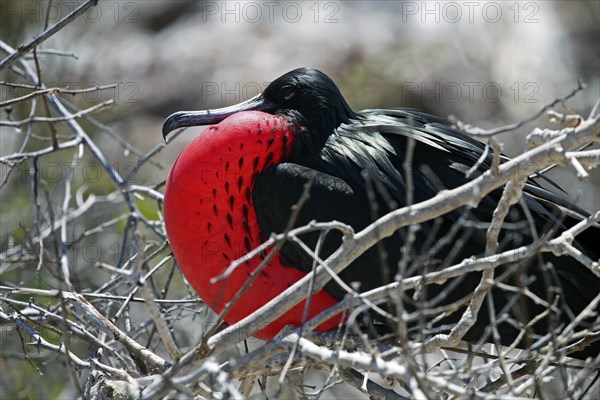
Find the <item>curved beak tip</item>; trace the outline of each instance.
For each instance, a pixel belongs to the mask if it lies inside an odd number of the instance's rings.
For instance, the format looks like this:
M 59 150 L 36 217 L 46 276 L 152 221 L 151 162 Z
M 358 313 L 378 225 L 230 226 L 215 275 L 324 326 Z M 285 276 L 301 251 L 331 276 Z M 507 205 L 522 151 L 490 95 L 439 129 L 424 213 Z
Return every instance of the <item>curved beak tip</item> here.
M 181 125 L 179 121 L 179 116 L 182 112 L 176 112 L 167 117 L 162 127 L 162 134 L 163 140 L 167 141 L 167 140 L 169 133 L 178 128 L 182 126 Z
M 168 135 L 171 131 L 167 123 L 167 121 L 164 122 L 162 129 L 162 136 L 164 141 L 166 142 L 167 140 Z

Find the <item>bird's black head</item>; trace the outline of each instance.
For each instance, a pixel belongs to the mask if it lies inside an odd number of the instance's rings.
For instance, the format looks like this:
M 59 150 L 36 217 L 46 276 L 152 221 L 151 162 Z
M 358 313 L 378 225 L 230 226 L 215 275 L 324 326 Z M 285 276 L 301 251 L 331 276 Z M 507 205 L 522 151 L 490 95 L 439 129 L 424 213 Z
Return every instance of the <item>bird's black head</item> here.
M 164 138 L 171 131 L 180 127 L 214 124 L 237 112 L 255 110 L 289 117 L 293 121 L 305 126 L 311 134 L 317 135 L 320 140 L 325 140 L 340 124 L 345 123 L 356 116 L 343 97 L 334 82 L 325 74 L 315 69 L 307 68 L 299 68 L 285 74 L 269 84 L 263 93 L 242 103 L 221 109 L 189 112 L 178 112 L 168 117 L 163 126 L 163 134 Z
M 278 105 L 278 109 L 274 113 L 286 115 L 292 118 L 296 118 L 308 127 L 311 131 L 318 132 L 328 135 L 341 124 L 349 122 L 350 118 L 354 118 L 355 114 L 349 106 L 333 81 L 326 75 L 319 70 L 308 68 L 298 68 L 282 76 L 271 83 L 262 94 L 266 100 Z

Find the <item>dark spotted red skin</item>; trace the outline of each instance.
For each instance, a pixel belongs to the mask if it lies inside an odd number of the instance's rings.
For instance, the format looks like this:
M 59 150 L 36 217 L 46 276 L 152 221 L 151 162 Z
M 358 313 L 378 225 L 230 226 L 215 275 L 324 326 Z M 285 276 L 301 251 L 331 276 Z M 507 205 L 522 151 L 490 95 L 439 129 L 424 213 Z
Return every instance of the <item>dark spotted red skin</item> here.
M 258 224 L 252 201 L 252 193 L 255 177 L 268 166 L 279 163 L 289 151 L 293 140 L 293 128 L 284 117 L 253 111 L 234 114 L 217 125 L 207 128 L 186 147 L 173 165 L 166 183 L 164 204 L 166 229 L 172 249 L 179 266 L 188 281 L 207 305 L 216 312 L 220 312 L 224 306 L 246 282 L 250 273 L 261 263 L 261 257 L 256 257 L 240 266 L 226 279 L 211 284 L 211 278 L 219 276 L 231 263 L 259 245 L 265 236 Z M 226 315 L 224 319 L 228 324 L 233 324 L 256 310 L 304 276 L 305 272 L 283 265 L 278 254 L 273 259 Z M 304 300 L 254 336 L 264 340 L 272 338 L 286 325 L 290 324 L 298 326 L 301 322 L 305 304 Z M 309 318 L 336 304 L 336 300 L 322 290 L 312 296 Z M 331 330 L 338 326 L 340 318 L 333 318 L 320 326 L 318 330 Z

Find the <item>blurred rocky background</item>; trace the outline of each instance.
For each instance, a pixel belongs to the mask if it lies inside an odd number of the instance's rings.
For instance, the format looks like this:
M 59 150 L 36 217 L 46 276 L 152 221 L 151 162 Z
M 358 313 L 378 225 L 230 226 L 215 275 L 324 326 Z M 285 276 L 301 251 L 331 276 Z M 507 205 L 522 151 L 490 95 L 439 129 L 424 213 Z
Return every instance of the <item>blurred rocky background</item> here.
M 556 98 L 566 95 L 582 80 L 588 88 L 569 102 L 570 110 L 587 115 L 600 94 L 600 4 L 592 1 L 518 2 L 474 2 L 350 1 L 292 2 L 154 1 L 102 1 L 59 34 L 44 43 L 43 48 L 60 50 L 75 56 L 41 55 L 41 62 L 45 81 L 79 88 L 118 83 L 117 89 L 87 95 L 75 100 L 92 103 L 100 98 L 114 98 L 117 107 L 98 116 L 124 138 L 143 149 L 160 142 L 160 124 L 172 112 L 185 109 L 202 109 L 233 104 L 257 94 L 273 79 L 298 66 L 311 66 L 322 70 L 332 77 L 354 109 L 385 107 L 413 107 L 444 116 L 453 115 L 463 121 L 485 128 L 497 127 L 525 118 Z M 2 6 L 2 39 L 15 47 L 28 41 L 43 30 L 46 15 L 52 25 L 76 5 L 71 2 L 6 2 Z M 523 150 L 525 136 L 533 126 L 550 127 L 545 117 L 503 137 L 506 154 L 515 155 Z M 569 170 L 553 173 L 569 193 L 575 195 L 578 183 Z M 587 210 L 597 208 L 600 197 L 595 189 L 579 199 Z M 3 153 L 9 153 L 19 141 L 7 132 L 2 137 Z M 185 145 L 184 139 L 170 146 L 164 157 L 165 163 Z M 186 135 L 188 139 L 199 131 L 191 129 Z

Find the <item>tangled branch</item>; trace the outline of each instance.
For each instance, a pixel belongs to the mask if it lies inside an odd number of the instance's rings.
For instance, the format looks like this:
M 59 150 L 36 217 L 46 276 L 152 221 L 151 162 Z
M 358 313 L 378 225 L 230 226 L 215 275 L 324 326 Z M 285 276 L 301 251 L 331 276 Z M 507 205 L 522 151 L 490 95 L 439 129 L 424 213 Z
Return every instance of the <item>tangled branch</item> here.
M 511 206 L 520 202 L 527 178 L 556 165 L 572 168 L 580 179 L 586 179 L 600 164 L 600 116 L 597 112 L 588 117 L 547 112 L 560 129 L 535 129 L 529 136 L 528 150 L 512 160 L 502 158 L 495 134 L 524 125 L 583 89 L 581 84 L 574 92 L 550 104 L 532 118 L 487 132 L 458 123 L 459 127 L 485 138 L 489 145 L 477 166 L 492 152 L 494 161 L 488 171 L 466 184 L 418 203 L 407 193 L 408 206 L 388 213 L 358 233 L 338 221 L 314 223 L 294 229 L 293 218 L 287 228 L 235 262 L 215 280 L 222 280 L 249 258 L 265 253 L 276 254 L 286 241 L 293 241 L 314 259 L 314 271 L 245 319 L 225 328 L 188 287 L 169 249 L 162 219 L 162 182 L 155 170 L 169 170 L 156 156 L 167 147 L 162 142 L 149 151 L 141 151 L 102 121 L 118 105 L 106 100 L 86 107 L 69 102 L 63 95 L 84 92 L 45 85 L 35 52 L 33 64 L 26 56 L 97 2 L 88 1 L 17 50 L 0 40 L 0 49 L 4 54 L 0 67 L 8 76 L 2 84 L 29 92 L 0 102 L 0 108 L 15 108 L 0 119 L 2 134 L 17 144 L 0 155 L 2 201 L 8 228 L 2 233 L 0 255 L 0 336 L 3 360 L 28 363 L 36 373 L 52 373 L 54 368 L 85 399 L 116 391 L 128 398 L 206 397 L 241 398 L 263 393 L 315 399 L 324 393 L 361 394 L 375 399 L 438 398 L 510 398 L 535 395 L 547 380 L 559 381 L 564 398 L 582 398 L 599 389 L 600 355 L 583 363 L 566 357 L 600 340 L 599 294 L 568 326 L 559 326 L 520 351 L 517 347 L 534 324 L 549 317 L 558 306 L 558 298 L 541 298 L 526 287 L 510 286 L 498 278 L 506 266 L 547 253 L 571 257 L 600 277 L 600 264 L 582 252 L 576 244 L 577 237 L 600 222 L 600 211 L 551 237 L 544 235 L 513 249 L 500 247 L 500 234 Z M 486 234 L 486 255 L 400 279 L 361 294 L 337 275 L 362 254 L 401 228 L 432 220 L 453 211 L 477 206 L 488 193 L 504 187 Z M 267 344 L 253 340 L 252 335 L 334 279 L 349 293 L 341 302 L 297 327 L 288 327 Z M 416 292 L 429 285 L 450 285 L 463 275 L 480 271 L 480 283 L 472 294 L 449 305 L 392 313 L 384 305 L 397 302 L 399 293 Z M 491 289 L 514 295 L 510 307 L 522 296 L 547 310 L 526 324 L 508 320 L 521 331 L 511 346 L 499 346 L 497 324 L 508 317 L 489 300 Z M 371 336 L 360 320 L 367 312 L 380 313 L 401 325 L 459 312 L 459 322 L 443 334 L 427 326 L 399 341 L 394 335 Z M 325 260 L 303 242 L 303 234 L 337 230 L 345 237 L 340 248 Z M 484 306 L 491 310 L 490 343 L 466 344 L 462 340 Z M 317 327 L 337 314 L 344 314 L 346 323 L 333 332 L 317 332 Z M 96 181 L 85 177 L 86 168 L 92 167 L 103 177 Z M 49 167 L 68 171 L 55 180 L 47 172 Z M 127 157 L 130 168 L 122 172 L 114 164 Z M 584 320 L 594 321 L 587 330 L 575 329 Z M 97 91 L 115 86 L 107 83 L 84 91 Z M 413 255 L 407 249 L 402 262 L 407 264 Z M 409 173 L 412 165 L 408 160 L 403 167 Z

